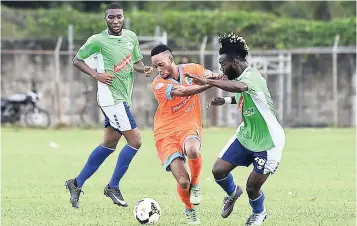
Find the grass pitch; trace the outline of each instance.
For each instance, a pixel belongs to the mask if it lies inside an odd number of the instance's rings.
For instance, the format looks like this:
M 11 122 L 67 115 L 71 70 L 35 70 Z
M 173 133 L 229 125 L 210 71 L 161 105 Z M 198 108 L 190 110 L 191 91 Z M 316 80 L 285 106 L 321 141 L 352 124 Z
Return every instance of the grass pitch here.
M 134 203 L 144 197 L 149 197 L 157 200 L 161 206 L 162 214 L 159 225 L 185 225 L 184 207 L 176 193 L 176 184 L 172 175 L 163 170 L 156 156 L 152 131 L 142 131 L 143 146 L 133 161 L 127 173 L 121 182 L 121 190 L 130 207 L 124 209 L 115 205 L 103 195 L 103 189 L 111 177 L 118 155 L 118 151 L 108 157 L 96 174 L 86 182 L 83 188 L 84 192 L 80 200 L 81 209 L 73 209 L 69 202 L 69 195 L 64 186 L 65 180 L 76 176 L 84 165 L 91 151 L 98 145 L 102 138 L 102 130 L 38 130 L 3 128 L 1 132 L 2 169 L 1 184 L 2 225 L 16 226 L 25 225 L 37 226 L 42 225 L 120 225 L 124 226 L 138 225 L 133 216 Z M 356 177 L 356 154 L 355 129 L 287 129 L 286 134 L 286 144 L 281 163 L 276 175 L 270 177 L 263 187 L 266 198 L 265 202 L 268 213 L 264 226 L 355 225 L 356 201 L 355 193 Z M 234 132 L 234 129 L 205 129 L 203 136 L 203 167 L 201 181 L 203 201 L 199 207 L 201 225 L 243 225 L 251 210 L 245 192 L 237 202 L 234 211 L 228 219 L 221 218 L 220 211 L 224 193 L 215 182 L 211 173 L 211 168 L 219 152 Z M 233 171 L 236 182 L 245 188 L 245 182 L 252 168 L 240 167 Z M 125 143 L 123 139 L 116 150 L 121 150 Z

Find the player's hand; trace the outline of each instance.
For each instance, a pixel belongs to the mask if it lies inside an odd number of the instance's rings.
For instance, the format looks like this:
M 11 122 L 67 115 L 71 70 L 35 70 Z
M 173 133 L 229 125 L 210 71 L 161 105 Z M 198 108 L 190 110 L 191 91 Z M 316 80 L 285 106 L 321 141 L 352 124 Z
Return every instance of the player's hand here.
M 223 80 L 228 80 L 228 77 L 226 75 L 222 74 L 218 75 L 219 74 L 215 75 L 214 75 L 207 77 L 208 79 Z
M 106 73 L 99 73 L 95 76 L 95 80 L 96 79 L 101 82 L 105 84 L 110 85 L 112 82 L 114 78 L 115 77 Z
M 223 74 L 221 75 L 216 79 L 221 80 L 228 80 L 228 77 L 225 75 Z
M 208 79 L 220 80 L 224 80 L 225 76 L 224 75 L 216 74 L 212 74 L 208 76 L 205 77 Z
M 216 97 L 214 98 L 206 105 L 206 109 L 210 107 L 211 105 L 216 106 L 222 105 L 226 103 L 225 102 L 224 98 L 220 97 Z
M 144 69 L 144 73 L 146 77 L 150 77 L 154 69 L 152 68 L 154 67 L 149 66 L 145 66 Z
M 206 85 L 207 83 L 207 78 L 205 77 L 195 75 L 191 75 L 187 73 L 183 74 L 187 77 L 191 78 L 195 84 L 196 83 L 198 85 Z

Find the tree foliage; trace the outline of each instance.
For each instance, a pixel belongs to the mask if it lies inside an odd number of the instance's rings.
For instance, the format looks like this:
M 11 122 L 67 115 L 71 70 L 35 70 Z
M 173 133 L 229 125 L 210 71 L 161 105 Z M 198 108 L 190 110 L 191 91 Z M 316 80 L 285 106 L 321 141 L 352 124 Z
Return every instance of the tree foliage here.
M 159 13 L 154 13 L 136 10 L 138 11 L 125 11 L 126 18 L 130 18 L 131 29 L 139 35 L 153 35 L 156 26 L 160 26 L 161 31 L 167 31 L 169 39 L 174 41 L 177 46 L 184 48 L 197 48 L 204 35 L 213 36 L 225 32 L 234 31 L 245 37 L 253 48 L 274 49 L 319 46 L 332 46 L 335 35 L 340 34 L 340 45 L 356 45 L 356 17 L 344 18 L 326 21 L 308 20 L 277 17 L 272 14 L 257 12 L 217 10 L 185 11 L 166 10 Z M 73 23 L 75 40 L 84 40 L 94 33 L 98 33 L 106 27 L 103 17 L 103 10 L 99 13 L 83 13 L 68 6 L 62 8 L 30 10 L 16 10 L 2 7 L 2 38 L 14 37 L 27 38 L 52 38 L 60 36 L 66 36 L 68 25 Z
M 181 1 L 163 1 L 159 2 L 155 1 L 121 1 L 120 3 L 126 11 L 136 10 L 152 12 L 155 13 L 167 10 L 180 10 L 184 11 L 199 10 L 239 10 L 259 12 L 268 12 L 280 17 L 289 17 L 306 19 L 327 20 L 339 18 L 351 17 L 356 15 L 356 1 L 237 1 Z M 1 4 L 16 8 L 29 8 L 33 9 L 42 8 L 56 8 L 68 5 L 80 11 L 91 12 L 97 12 L 101 9 L 102 5 L 107 5 L 113 1 L 74 1 L 70 2 L 66 1 L 36 1 L 38 2 L 31 1 L 27 2 L 21 1 L 8 1 Z

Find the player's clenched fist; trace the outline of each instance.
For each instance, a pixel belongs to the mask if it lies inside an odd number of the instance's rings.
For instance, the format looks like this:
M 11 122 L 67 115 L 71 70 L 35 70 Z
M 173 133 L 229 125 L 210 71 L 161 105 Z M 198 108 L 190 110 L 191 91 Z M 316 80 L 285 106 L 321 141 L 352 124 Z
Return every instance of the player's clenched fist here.
M 146 77 L 150 77 L 153 71 L 153 67 L 147 66 L 145 66 L 144 69 L 144 73 Z
M 101 82 L 105 84 L 110 85 L 112 82 L 114 78 L 115 77 L 106 73 L 99 73 L 95 76 L 95 80 L 96 79 Z
M 225 102 L 224 98 L 220 97 L 216 97 L 212 99 L 206 106 L 206 108 L 209 108 L 211 105 L 216 106 L 222 105 L 226 103 Z

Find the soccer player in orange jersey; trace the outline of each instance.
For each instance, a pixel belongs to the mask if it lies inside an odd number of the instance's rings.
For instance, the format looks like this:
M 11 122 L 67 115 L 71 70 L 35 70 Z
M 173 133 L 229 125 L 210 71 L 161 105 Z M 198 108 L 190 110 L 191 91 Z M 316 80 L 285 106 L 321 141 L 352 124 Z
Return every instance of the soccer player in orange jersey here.
M 158 102 L 158 106 L 154 121 L 154 135 L 158 156 L 162 164 L 167 171 L 171 171 L 177 182 L 177 190 L 180 198 L 185 205 L 188 224 L 200 224 L 200 222 L 197 210 L 194 206 L 200 204 L 201 200 L 199 181 L 202 163 L 200 151 L 201 145 L 201 136 L 202 124 L 200 98 L 198 94 L 212 86 L 201 86 L 193 84 L 191 80 L 184 75 L 191 74 L 202 76 L 213 77 L 213 73 L 202 66 L 197 64 L 184 64 L 176 65 L 173 58 L 171 49 L 166 45 L 157 45 L 151 52 L 152 65 L 158 70 L 159 74 L 153 81 L 151 85 L 152 90 Z M 191 173 L 191 179 L 185 167 L 186 155 Z

